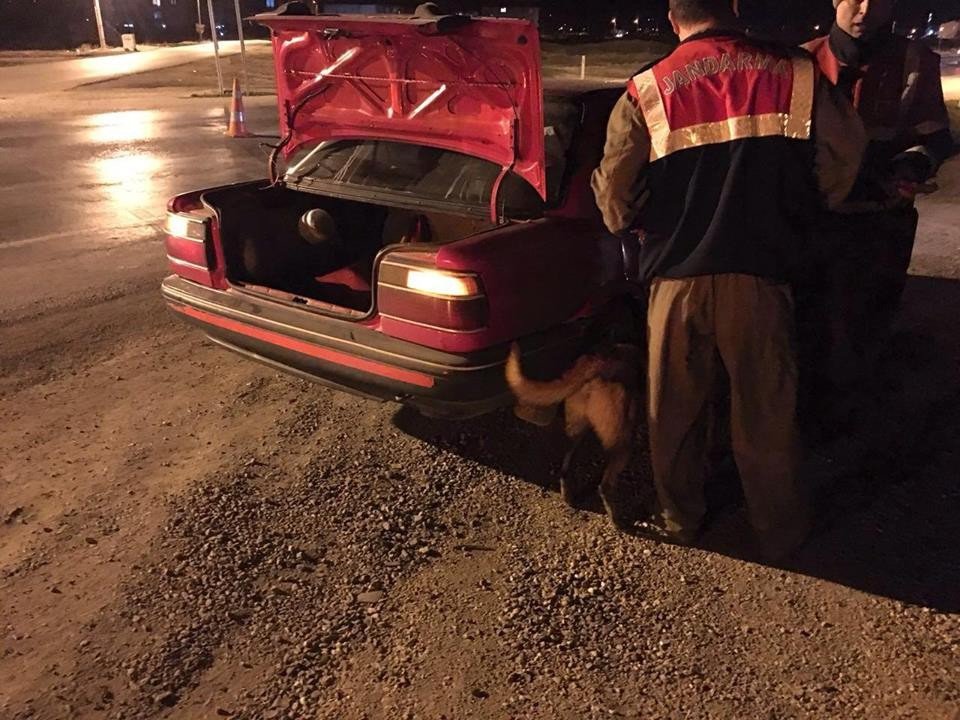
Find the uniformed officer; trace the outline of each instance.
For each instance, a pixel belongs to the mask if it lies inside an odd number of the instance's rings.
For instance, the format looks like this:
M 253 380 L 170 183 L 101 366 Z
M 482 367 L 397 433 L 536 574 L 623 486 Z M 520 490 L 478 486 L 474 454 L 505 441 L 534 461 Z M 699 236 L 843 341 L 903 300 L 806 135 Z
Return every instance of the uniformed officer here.
M 842 388 L 858 378 L 869 377 L 871 362 L 899 307 L 915 240 L 918 218 L 914 203 L 917 193 L 934 189 L 928 185 L 953 148 L 941 82 L 940 57 L 918 41 L 898 36 L 891 32 L 895 0 L 835 0 L 836 22 L 829 33 L 806 46 L 815 56 L 822 73 L 850 99 L 862 119 L 870 140 L 861 176 L 848 202 L 825 220 L 818 233 L 822 257 L 821 272 L 830 276 L 825 315 L 831 318 L 830 347 L 824 356 L 831 360 L 825 374 Z
M 843 201 L 854 183 L 864 144 L 861 127 L 851 107 L 821 80 L 808 54 L 750 38 L 739 29 L 729 0 L 670 0 L 670 19 L 682 42 L 672 54 L 634 77 L 611 115 L 603 161 L 592 178 L 596 198 L 610 232 L 640 235 L 641 266 L 651 285 L 649 303 L 649 429 L 654 478 L 661 510 L 644 529 L 671 542 L 693 542 L 706 512 L 703 485 L 709 405 L 716 370 L 723 367 L 730 380 L 732 444 L 753 525 L 768 554 L 785 555 L 806 537 L 809 514 L 797 471 L 799 449 L 795 420 L 797 369 L 793 345 L 794 323 L 790 281 L 799 259 L 808 221 L 824 195 L 833 204 Z

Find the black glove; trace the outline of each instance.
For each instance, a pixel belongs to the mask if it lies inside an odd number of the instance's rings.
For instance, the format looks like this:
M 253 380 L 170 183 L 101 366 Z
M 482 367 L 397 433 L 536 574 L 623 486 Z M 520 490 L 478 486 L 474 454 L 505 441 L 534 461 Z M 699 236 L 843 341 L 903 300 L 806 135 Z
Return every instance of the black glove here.
M 932 177 L 934 168 L 931 160 L 925 153 L 915 150 L 898 154 L 891 162 L 889 171 L 893 180 L 915 183 L 924 183 Z

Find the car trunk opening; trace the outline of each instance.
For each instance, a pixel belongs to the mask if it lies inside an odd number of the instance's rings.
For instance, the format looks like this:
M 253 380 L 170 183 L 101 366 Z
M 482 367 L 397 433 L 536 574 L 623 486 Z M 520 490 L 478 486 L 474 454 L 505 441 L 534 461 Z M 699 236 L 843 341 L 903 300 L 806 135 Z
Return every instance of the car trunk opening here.
M 500 180 L 509 172 L 527 181 L 543 199 L 546 193 L 539 39 L 535 25 L 527 21 L 510 19 L 474 19 L 464 16 L 430 19 L 390 15 L 371 16 L 345 15 L 294 16 L 276 13 L 259 15 L 255 19 L 271 29 L 277 81 L 283 156 L 288 159 L 306 144 L 349 138 L 379 139 L 428 146 L 479 158 L 498 166 Z M 499 183 L 494 181 L 489 214 L 494 219 Z
M 326 196 L 263 183 L 223 189 L 207 193 L 203 201 L 217 212 L 219 219 L 219 236 L 226 265 L 227 279 L 236 286 L 281 300 L 356 317 L 367 315 L 373 306 L 374 275 L 377 256 L 386 248 L 428 247 L 458 240 L 494 226 L 487 219 L 422 209 L 414 210 L 349 199 Z
M 567 168 L 567 154 L 580 120 L 581 106 L 564 97 L 544 98 L 546 125 L 541 129 L 546 149 L 545 168 L 549 183 L 546 204 L 528 182 L 512 172 L 501 177 L 500 166 L 473 156 L 419 144 L 364 138 L 354 138 L 305 144 L 290 158 L 284 177 L 277 183 L 250 183 L 206 192 L 202 201 L 219 216 L 217 237 L 224 259 L 227 280 L 246 289 L 279 299 L 357 318 L 366 316 L 374 306 L 376 259 L 387 247 L 406 252 L 431 249 L 504 225 L 543 217 L 546 210 L 560 202 Z M 488 214 L 495 179 L 499 184 L 496 223 Z

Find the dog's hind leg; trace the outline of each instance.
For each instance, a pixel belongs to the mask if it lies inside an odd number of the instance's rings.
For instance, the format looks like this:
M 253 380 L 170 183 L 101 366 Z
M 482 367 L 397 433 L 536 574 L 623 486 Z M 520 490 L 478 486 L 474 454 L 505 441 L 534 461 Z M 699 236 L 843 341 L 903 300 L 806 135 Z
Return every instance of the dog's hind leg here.
M 583 497 L 586 494 L 580 482 L 572 481 L 570 477 L 570 467 L 578 449 L 579 449 L 586 435 L 585 431 L 570 440 L 572 441 L 563 459 L 560 471 L 560 481 L 561 497 L 568 505 L 575 506 Z
M 586 494 L 581 483 L 571 481 L 569 474 L 572 462 L 589 429 L 589 422 L 583 411 L 583 404 L 574 396 L 567 401 L 565 409 L 565 431 L 570 443 L 561 465 L 560 474 L 561 498 L 569 505 L 574 506 Z
M 560 470 L 560 476 L 562 480 L 568 476 L 572 462 L 577 451 L 581 445 L 585 437 L 586 433 L 584 432 L 571 439 L 569 447 L 564 456 Z
M 635 498 L 620 477 L 630 461 L 636 413 L 636 402 L 630 399 L 623 386 L 609 386 L 602 403 L 598 402 L 593 407 L 592 424 L 605 450 L 607 463 L 600 485 L 600 494 L 609 517 L 616 527 L 629 530 L 635 518 Z
M 633 509 L 632 498 L 628 496 L 625 485 L 619 480 L 621 475 L 628 465 L 631 453 L 629 443 L 621 443 L 607 450 L 607 464 L 600 485 L 600 494 L 609 518 L 618 529 L 625 530 L 629 529 L 636 518 Z

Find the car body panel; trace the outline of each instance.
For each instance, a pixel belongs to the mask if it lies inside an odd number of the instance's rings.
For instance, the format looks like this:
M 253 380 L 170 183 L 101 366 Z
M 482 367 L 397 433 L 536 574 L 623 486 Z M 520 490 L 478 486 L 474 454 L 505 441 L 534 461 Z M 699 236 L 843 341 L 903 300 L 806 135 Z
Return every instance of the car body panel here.
M 369 138 L 422 144 L 471 155 L 497 164 L 525 179 L 545 198 L 546 192 L 539 37 L 535 26 L 528 21 L 511 19 L 475 19 L 459 16 L 423 19 L 400 16 L 321 15 L 297 16 L 261 14 L 254 19 L 272 29 L 281 129 L 285 137 L 283 152 L 288 157 L 304 144 L 327 140 Z
M 472 353 L 451 353 L 435 350 L 387 336 L 377 329 L 288 307 L 235 290 L 225 291 L 208 288 L 175 275 L 163 281 L 162 292 L 169 308 L 181 318 L 198 326 L 215 342 L 246 357 L 311 380 L 369 398 L 405 402 L 430 415 L 454 418 L 474 417 L 510 404 L 512 397 L 504 380 L 505 344 Z M 589 323 L 576 320 L 523 340 L 524 365 L 534 374 L 549 374 L 561 371 L 574 358 Z
M 488 305 L 488 323 L 484 329 L 468 332 L 447 331 L 381 316 L 381 329 L 391 336 L 454 352 L 469 352 L 547 329 L 579 314 L 589 303 L 600 287 L 616 274 L 616 253 L 603 248 L 616 241 L 591 223 L 546 219 L 539 221 L 511 225 L 440 247 L 435 256 L 435 266 L 443 270 L 470 272 L 479 276 Z M 402 252 L 391 256 L 395 259 L 402 256 Z

